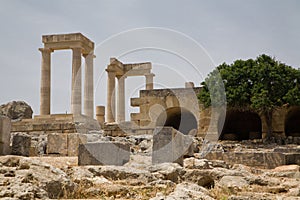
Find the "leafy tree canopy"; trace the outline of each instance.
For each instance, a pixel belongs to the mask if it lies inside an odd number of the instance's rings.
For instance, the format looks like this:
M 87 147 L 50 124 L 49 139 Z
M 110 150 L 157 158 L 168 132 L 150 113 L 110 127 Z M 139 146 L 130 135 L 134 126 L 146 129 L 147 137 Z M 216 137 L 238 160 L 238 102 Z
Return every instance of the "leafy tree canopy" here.
M 235 109 L 244 110 L 252 110 L 261 113 L 266 119 L 268 126 L 268 136 L 272 136 L 272 114 L 275 109 L 284 105 L 300 105 L 300 70 L 282 63 L 267 55 L 264 54 L 259 56 L 254 60 L 253 59 L 243 60 L 237 60 L 231 64 L 224 63 L 218 66 L 215 70 L 211 72 L 202 84 L 203 87 L 198 96 L 199 100 L 206 108 L 212 105 L 211 96 L 218 96 L 215 89 L 211 86 L 216 78 L 216 73 L 220 75 L 223 81 L 225 89 L 227 106 Z

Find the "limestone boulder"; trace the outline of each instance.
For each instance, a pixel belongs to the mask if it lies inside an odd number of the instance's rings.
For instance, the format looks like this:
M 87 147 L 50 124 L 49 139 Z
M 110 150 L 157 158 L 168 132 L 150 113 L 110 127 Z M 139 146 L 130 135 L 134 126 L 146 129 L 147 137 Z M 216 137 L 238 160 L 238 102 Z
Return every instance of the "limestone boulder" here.
M 32 118 L 33 111 L 31 107 L 26 102 L 22 101 L 13 101 L 6 104 L 1 105 L 0 108 L 0 115 L 3 115 L 9 117 L 10 119 L 18 121 L 19 120 L 24 119 L 28 119 Z
M 182 174 L 183 170 L 183 168 L 177 163 L 162 163 L 154 165 L 153 165 L 148 168 L 148 170 L 158 178 L 165 180 L 170 180 L 176 183 L 180 181 L 180 175 Z
M 278 172 L 299 172 L 300 170 L 300 166 L 298 165 L 283 165 L 285 166 L 280 166 L 276 167 L 273 171 Z
M 14 155 L 28 156 L 30 155 L 31 139 L 30 135 L 29 135 L 25 133 L 19 132 L 21 133 L 15 133 L 12 138 L 12 148 L 11 153 Z
M 121 166 L 107 165 L 105 166 L 87 166 L 89 171 L 95 176 L 98 176 L 103 177 L 109 180 L 123 180 L 127 179 L 128 180 L 133 179 L 137 179 L 141 181 L 147 182 L 155 180 L 155 177 L 150 172 L 146 170 L 142 170 L 129 167 Z
M 184 172 L 184 173 L 181 178 L 186 182 L 193 183 L 194 183 L 200 186 L 205 187 L 213 187 L 215 183 L 214 184 L 215 180 L 214 181 L 213 176 L 210 175 L 207 170 L 191 169 L 186 169 Z
M 196 184 L 183 182 L 183 183 L 178 184 L 173 192 L 166 196 L 159 194 L 155 197 L 150 200 L 180 200 L 185 199 L 204 200 L 213 200 L 213 199 L 209 194 L 208 190 Z
M 249 183 L 243 178 L 245 177 L 237 176 L 226 176 L 222 177 L 218 184 L 219 186 L 223 188 L 238 189 L 240 190 L 249 185 Z
M 29 158 L 18 156 L 13 156 L 4 156 L 0 157 L 0 198 L 33 199 L 41 199 L 58 198 L 63 197 L 66 193 L 70 193 L 74 190 L 75 184 L 71 182 L 67 174 L 61 170 L 43 162 Z

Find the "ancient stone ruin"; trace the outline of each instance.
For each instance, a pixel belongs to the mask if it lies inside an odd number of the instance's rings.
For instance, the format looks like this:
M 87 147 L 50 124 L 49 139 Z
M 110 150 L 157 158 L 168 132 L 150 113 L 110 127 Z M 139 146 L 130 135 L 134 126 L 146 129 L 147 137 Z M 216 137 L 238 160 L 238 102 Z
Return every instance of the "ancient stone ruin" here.
M 27 188 L 7 189 L 4 181 L 0 180 L 0 197 L 35 198 L 79 198 L 72 191 L 77 191 L 81 195 L 80 187 L 88 190 L 87 197 L 114 196 L 133 198 L 135 194 L 120 185 L 124 184 L 128 187 L 136 187 L 142 185 L 151 190 L 166 191 L 163 195 L 145 192 L 154 199 L 171 198 L 181 196 L 186 199 L 195 199 L 199 196 L 203 199 L 211 199 L 210 188 L 222 188 L 222 195 L 226 189 L 242 191 L 247 187 L 266 187 L 267 194 L 274 198 L 273 194 L 285 193 L 289 196 L 300 196 L 299 181 L 295 180 L 299 175 L 300 155 L 300 108 L 286 106 L 276 110 L 273 116 L 273 129 L 276 136 L 271 142 L 264 140 L 267 129 L 266 121 L 259 113 L 234 110 L 230 108 L 217 112 L 212 108 L 206 108 L 198 102 L 197 95 L 201 89 L 190 82 L 183 83 L 186 87 L 158 89 L 154 88 L 155 81 L 151 63 L 123 63 L 116 58 L 111 58 L 107 67 L 107 104 L 94 106 L 94 43 L 81 33 L 49 35 L 42 36 L 43 48 L 39 48 L 41 55 L 40 113 L 33 116 L 31 108 L 21 109 L 16 113 L 16 106 L 0 110 L 0 155 L 16 155 L 14 156 L 0 156 L 0 167 L 5 166 L 0 173 L 0 177 L 16 177 L 17 182 L 32 184 L 28 191 L 20 194 L 15 192 Z M 70 103 L 71 114 L 51 114 L 51 53 L 65 49 L 72 49 L 72 82 Z M 139 108 L 139 112 L 130 114 L 130 121 L 125 121 L 125 79 L 131 76 L 145 76 L 145 89 L 139 91 L 139 96 L 130 99 L 131 106 Z M 60 169 L 54 169 L 47 164 L 42 164 L 19 156 L 32 157 L 38 160 L 54 159 L 54 165 L 59 165 L 59 159 L 71 159 Z M 35 170 L 47 175 L 51 182 L 42 178 Z M 279 188 L 275 187 L 280 177 L 284 184 Z M 85 71 L 82 89 L 82 67 Z M 96 185 L 101 185 L 101 192 L 96 189 Z M 259 200 L 259 195 L 250 196 Z M 25 176 L 21 170 L 29 171 Z M 112 185 L 117 188 L 104 189 Z M 83 57 L 85 65 L 81 66 Z M 185 193 L 186 187 L 190 192 Z M 84 101 L 82 105 L 82 93 Z M 263 171 L 270 169 L 275 171 Z

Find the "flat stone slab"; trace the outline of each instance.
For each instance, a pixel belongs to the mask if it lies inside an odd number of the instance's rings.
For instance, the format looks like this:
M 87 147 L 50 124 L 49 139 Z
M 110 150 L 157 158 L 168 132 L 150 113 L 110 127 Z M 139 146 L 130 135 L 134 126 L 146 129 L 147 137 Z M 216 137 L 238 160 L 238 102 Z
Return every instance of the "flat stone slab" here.
M 131 145 L 117 142 L 101 142 L 99 143 L 94 143 L 80 144 L 79 146 L 78 161 L 78 165 L 116 165 L 121 166 L 128 162 L 129 162 L 130 156 L 130 146 Z
M 172 162 L 177 163 L 181 165 L 183 165 L 183 156 L 189 151 L 191 146 L 193 142 L 192 138 L 183 134 L 175 129 L 171 127 L 159 127 L 154 130 L 152 154 L 152 162 L 153 164 L 157 164 L 167 162 Z

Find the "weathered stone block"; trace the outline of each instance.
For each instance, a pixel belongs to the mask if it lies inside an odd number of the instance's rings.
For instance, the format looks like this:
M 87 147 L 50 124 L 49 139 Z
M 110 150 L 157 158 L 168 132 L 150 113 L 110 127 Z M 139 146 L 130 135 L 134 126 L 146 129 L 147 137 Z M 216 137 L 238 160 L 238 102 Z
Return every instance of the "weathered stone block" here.
M 67 148 L 68 146 L 67 152 L 68 150 L 68 156 L 77 156 L 78 154 L 78 148 L 80 144 L 85 144 L 87 143 L 87 139 L 86 135 L 83 135 L 79 133 L 70 133 L 69 135 L 68 133 Z
M 68 155 L 68 146 L 67 148 L 68 140 L 68 136 L 67 134 L 57 133 L 50 133 L 52 134 L 48 134 L 47 154 L 53 154 Z
M 7 117 L 2 117 L 1 115 L 0 120 L 0 155 L 5 155 L 10 154 L 10 138 L 11 124 L 11 120 Z
M 154 130 L 153 142 L 152 163 L 155 164 L 167 162 L 174 162 L 182 165 L 183 163 L 183 156 L 186 154 L 193 142 L 191 138 L 170 127 L 159 127 Z
M 130 157 L 130 148 L 129 144 L 120 143 L 116 142 L 102 142 L 100 143 L 94 143 L 80 144 L 79 146 L 78 161 L 78 165 L 116 165 L 120 166 L 123 165 L 129 161 Z
M 31 137 L 25 133 L 17 133 L 13 136 L 12 141 L 12 152 L 11 152 L 13 155 L 28 156 L 30 155 L 31 139 Z

